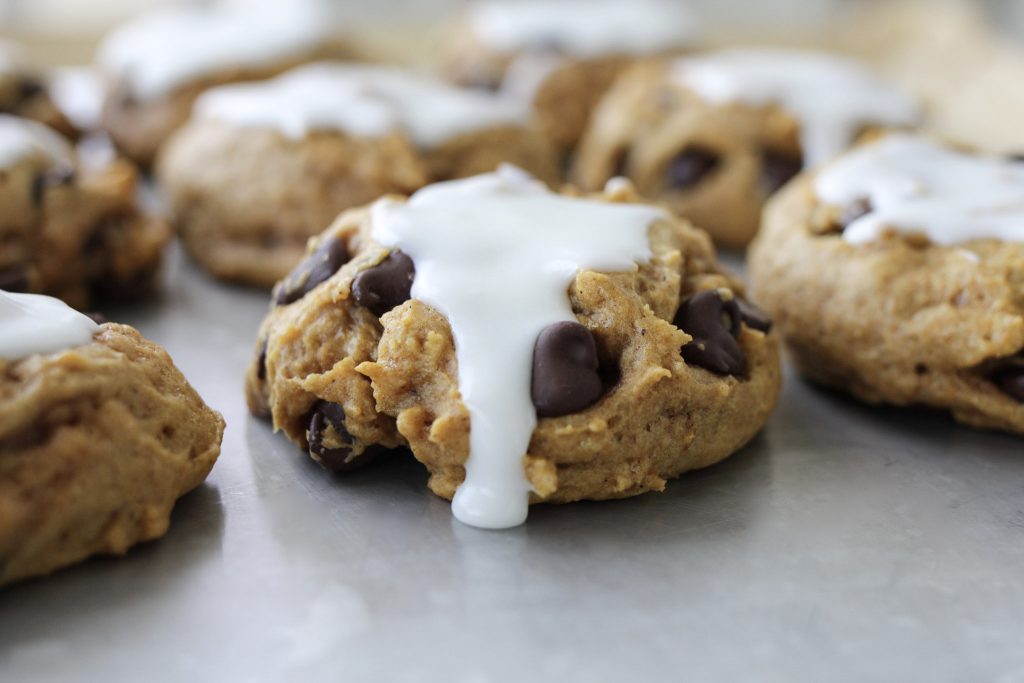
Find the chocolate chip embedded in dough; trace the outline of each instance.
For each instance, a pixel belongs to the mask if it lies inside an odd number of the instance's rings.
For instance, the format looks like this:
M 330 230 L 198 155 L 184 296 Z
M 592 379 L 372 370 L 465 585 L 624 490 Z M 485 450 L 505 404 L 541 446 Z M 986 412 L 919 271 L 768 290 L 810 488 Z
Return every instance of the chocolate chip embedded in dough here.
M 265 380 L 267 375 L 267 369 L 266 365 L 269 339 L 265 338 L 262 343 L 260 352 L 257 361 L 257 378 L 261 381 Z
M 0 269 L 0 290 L 17 293 L 22 293 L 28 290 L 29 283 L 28 272 L 26 268 L 22 266 L 7 267 L 9 268 Z
M 693 147 L 684 150 L 679 154 L 671 159 L 666 169 L 666 183 L 671 188 L 680 190 L 692 188 L 702 181 L 707 175 L 717 168 L 719 161 L 719 156 L 715 153 L 705 149 Z
M 603 391 L 603 385 L 599 370 L 599 362 L 596 343 L 590 331 L 578 322 L 564 321 L 543 328 L 534 346 L 531 392 L 533 402 L 539 417 L 557 417 L 578 412 L 590 406 L 599 399 Z
M 735 301 L 740 314 L 741 320 L 749 327 L 766 333 L 770 331 L 773 324 L 771 319 L 767 313 L 743 297 L 736 297 Z
M 36 78 L 30 77 L 24 77 L 18 81 L 18 94 L 19 100 L 23 102 L 33 98 L 44 92 L 45 88 L 43 83 Z
M 1012 366 L 997 372 L 993 378 L 996 384 L 1001 390 L 1012 398 L 1019 402 L 1024 403 L 1024 366 Z
M 675 325 L 694 338 L 682 348 L 683 358 L 687 363 L 697 365 L 717 374 L 738 376 L 746 373 L 746 361 L 745 356 L 737 341 L 742 316 L 735 298 L 725 300 L 717 290 L 707 290 L 696 294 L 683 302 L 673 321 Z
M 279 285 L 276 296 L 276 305 L 285 305 L 297 301 L 336 273 L 349 259 L 344 241 L 334 236 L 323 241 L 318 248 L 293 270 Z
M 415 269 L 412 259 L 405 253 L 395 250 L 385 260 L 375 266 L 361 272 L 354 280 L 352 286 L 352 295 L 357 304 L 368 309 L 378 316 L 383 315 L 409 299 L 415 274 Z
M 802 171 L 803 161 L 801 157 L 790 154 L 772 151 L 765 151 L 762 158 L 762 187 L 767 194 L 773 194 L 781 188 Z
M 75 177 L 75 173 L 73 169 L 65 167 L 60 167 L 36 174 L 33 178 L 30 190 L 32 203 L 37 207 L 41 205 L 45 192 L 53 188 L 67 185 L 73 182 Z
M 345 413 L 340 405 L 320 400 L 314 407 L 307 432 L 308 451 L 312 457 L 326 469 L 337 472 L 345 472 L 358 469 L 366 465 L 378 456 L 384 449 L 377 446 L 368 446 L 357 454 L 355 441 L 345 426 Z

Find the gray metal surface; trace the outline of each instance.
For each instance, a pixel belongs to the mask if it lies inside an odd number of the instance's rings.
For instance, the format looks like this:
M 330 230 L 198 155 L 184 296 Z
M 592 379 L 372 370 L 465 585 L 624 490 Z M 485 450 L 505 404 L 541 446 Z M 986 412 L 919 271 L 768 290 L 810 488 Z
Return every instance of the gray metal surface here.
M 527 526 L 499 533 L 464 527 L 451 518 L 447 503 L 428 493 L 422 468 L 413 461 L 396 461 L 344 478 L 331 478 L 263 423 L 246 416 L 240 380 L 266 300 L 263 294 L 214 284 L 186 264 L 173 269 L 167 294 L 155 307 L 118 311 L 118 316 L 168 348 L 189 379 L 229 421 L 222 456 L 207 484 L 180 501 L 168 536 L 117 559 L 100 559 L 0 592 L 0 679 L 6 683 L 44 681 L 508 681 L 747 680 L 770 681 L 1024 681 L 1024 440 L 960 428 L 938 415 L 869 408 L 808 386 L 789 375 L 779 410 L 761 437 L 726 463 L 672 483 L 666 492 L 621 502 L 534 508 Z

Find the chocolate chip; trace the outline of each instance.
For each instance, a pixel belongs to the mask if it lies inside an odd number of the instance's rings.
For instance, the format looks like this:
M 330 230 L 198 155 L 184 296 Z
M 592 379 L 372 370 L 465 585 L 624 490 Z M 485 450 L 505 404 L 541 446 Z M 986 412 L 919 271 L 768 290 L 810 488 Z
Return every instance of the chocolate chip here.
M 311 456 L 327 469 L 333 471 L 351 471 L 363 467 L 376 457 L 383 449 L 376 446 L 368 446 L 358 454 L 354 453 L 355 441 L 345 427 L 345 413 L 340 405 L 320 400 L 314 407 L 307 432 L 308 450 Z
M 24 77 L 18 83 L 18 96 L 21 101 L 25 101 L 35 97 L 43 92 L 45 88 L 42 82 L 37 79 L 29 77 Z
M 73 169 L 65 167 L 61 167 L 36 174 L 33 178 L 30 190 L 33 205 L 37 207 L 41 205 L 43 198 L 45 192 L 53 188 L 70 184 L 74 180 L 75 174 Z
M 352 286 L 352 295 L 357 304 L 369 309 L 377 316 L 381 316 L 409 299 L 415 274 L 415 269 L 412 259 L 402 252 L 395 250 L 386 259 L 377 265 L 361 272 L 354 280 Z
M 736 297 L 735 301 L 742 321 L 749 327 L 766 333 L 770 331 L 773 323 L 767 313 L 743 297 Z
M 15 266 L 4 269 L 0 269 L 0 290 L 19 293 L 28 291 L 29 282 L 27 269 L 21 266 Z
M 629 149 L 622 149 L 615 154 L 612 166 L 612 177 L 625 177 L 629 162 Z
M 695 364 L 717 374 L 740 375 L 746 372 L 745 356 L 736 339 L 740 329 L 741 313 L 735 297 L 726 301 L 717 290 L 705 290 L 685 300 L 673 320 L 675 325 L 692 336 L 693 340 L 682 348 L 682 354 L 687 363 Z
M 336 273 L 349 259 L 345 243 L 340 238 L 332 237 L 323 241 L 318 248 L 301 263 L 286 277 L 278 287 L 276 298 L 277 305 L 285 305 L 297 301 Z
M 765 151 L 762 160 L 762 187 L 767 194 L 773 194 L 781 188 L 802 171 L 804 161 L 799 157 L 791 154 L 771 151 Z
M 266 365 L 268 346 L 268 339 L 265 338 L 262 343 L 260 352 L 257 361 L 257 376 L 260 381 L 264 381 L 266 379 L 267 371 Z
M 1024 403 L 1024 366 L 1013 366 L 1000 371 L 992 378 L 1002 391 L 1019 402 Z
M 718 166 L 719 158 L 717 154 L 701 148 L 690 148 L 683 151 L 671 160 L 666 170 L 666 181 L 669 187 L 676 189 L 687 189 L 696 185 Z
M 595 340 L 589 330 L 579 323 L 566 321 L 553 324 L 543 329 L 538 337 L 534 347 L 531 393 L 538 417 L 556 417 L 578 412 L 588 407 L 600 398 L 603 388 Z

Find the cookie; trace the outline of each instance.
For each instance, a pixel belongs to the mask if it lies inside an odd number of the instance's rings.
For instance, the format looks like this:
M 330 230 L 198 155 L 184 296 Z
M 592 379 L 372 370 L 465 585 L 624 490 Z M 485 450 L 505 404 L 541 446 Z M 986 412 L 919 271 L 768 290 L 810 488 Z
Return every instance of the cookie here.
M 99 325 L 55 299 L 38 295 L 0 293 L 0 585 L 47 573 L 97 554 L 122 554 L 135 543 L 158 538 L 167 531 L 171 509 L 178 498 L 204 481 L 218 455 L 225 422 L 204 404 L 163 350 L 126 325 Z
M 109 82 L 109 93 L 102 111 L 102 125 L 125 155 L 147 168 L 152 163 L 161 144 L 188 119 L 194 100 L 208 88 L 225 83 L 268 78 L 303 63 L 326 58 L 350 57 L 350 51 L 335 34 L 335 24 L 327 13 L 329 8 L 311 2 L 267 3 L 223 2 L 209 6 L 188 6 L 158 9 L 115 29 L 99 46 L 96 61 Z
M 553 2 L 546 0 L 495 0 L 473 3 L 464 20 L 453 29 L 444 68 L 455 82 L 471 86 L 505 90 L 507 94 L 533 103 L 540 126 L 559 149 L 566 153 L 573 149 L 584 130 L 593 107 L 623 69 L 641 58 L 680 52 L 692 45 L 699 30 L 694 16 L 680 3 L 669 0 L 572 0 Z
M 912 126 L 920 116 L 915 100 L 878 79 L 855 62 L 836 57 L 795 51 L 758 49 L 726 51 L 639 66 L 623 76 L 597 107 L 580 149 L 573 177 L 589 191 L 601 187 L 611 176 L 624 175 L 632 180 L 641 194 L 664 203 L 709 232 L 716 243 L 729 248 L 743 248 L 756 234 L 765 200 L 806 166 L 815 166 L 844 151 L 865 129 Z
M 190 253 L 206 270 L 223 279 L 270 287 L 301 260 L 307 239 L 323 230 L 343 209 L 359 206 L 388 193 L 408 193 L 430 182 L 493 170 L 502 161 L 514 162 L 553 182 L 559 173 L 556 155 L 543 136 L 529 125 L 529 108 L 489 93 L 460 89 L 402 69 L 327 62 L 304 66 L 265 83 L 224 86 L 204 94 L 197 103 L 194 118 L 169 143 L 157 169 L 175 223 Z
M 78 132 L 55 103 L 51 95 L 47 76 L 38 68 L 29 63 L 14 44 L 0 40 L 0 114 L 10 114 L 34 120 L 47 125 L 69 138 L 74 138 Z
M 43 293 L 59 297 L 75 307 L 86 307 L 93 298 L 136 298 L 152 291 L 170 232 L 164 221 L 141 214 L 136 197 L 137 174 L 131 164 L 120 160 L 98 168 L 82 167 L 69 144 L 53 130 L 33 121 L 0 114 L 0 290 Z
M 928 406 L 947 411 L 964 424 L 1024 434 L 1024 163 L 969 154 L 914 135 L 896 134 L 865 144 L 816 173 L 803 176 L 773 199 L 767 208 L 763 230 L 750 249 L 750 270 L 755 293 L 774 317 L 797 365 L 809 379 L 848 392 L 869 403 Z
M 405 446 L 430 470 L 429 488 L 450 499 L 457 518 L 471 525 L 498 528 L 522 523 L 529 503 L 619 498 L 664 488 L 667 479 L 722 460 L 759 432 L 776 402 L 780 380 L 777 342 L 769 320 L 744 298 L 741 284 L 718 267 L 707 235 L 661 209 L 641 204 L 628 186 L 614 186 L 600 196 L 583 198 L 555 193 L 519 170 L 505 165 L 495 173 L 431 185 L 406 200 L 393 197 L 347 212 L 310 244 L 308 259 L 276 287 L 272 309 L 262 325 L 245 388 L 252 413 L 273 418 L 274 426 L 330 470 L 349 470 Z

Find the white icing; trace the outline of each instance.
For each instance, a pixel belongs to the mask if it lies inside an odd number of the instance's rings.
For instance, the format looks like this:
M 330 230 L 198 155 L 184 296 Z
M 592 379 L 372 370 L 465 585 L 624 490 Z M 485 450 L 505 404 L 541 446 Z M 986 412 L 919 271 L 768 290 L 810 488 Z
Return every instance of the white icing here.
M 314 130 L 336 130 L 359 136 L 374 137 L 402 131 L 421 147 L 433 147 L 461 133 L 502 125 L 525 125 L 529 119 L 529 107 L 524 103 L 482 91 L 458 88 L 433 78 L 400 68 L 327 62 L 300 67 L 269 81 L 228 85 L 213 89 L 203 94 L 196 103 L 195 115 L 243 126 L 274 128 L 289 137 L 299 139 Z
M 684 47 L 692 43 L 697 32 L 697 20 L 682 2 L 671 0 L 494 0 L 475 4 L 470 11 L 469 22 L 473 35 L 485 45 L 497 51 L 510 52 L 553 49 L 573 57 L 588 58 L 616 54 L 645 55 Z
M 857 62 L 840 57 L 790 50 L 768 49 L 734 49 L 676 60 L 674 72 L 680 83 L 711 103 L 720 104 L 740 102 L 756 106 L 776 105 L 790 112 L 798 120 L 806 166 L 816 166 L 834 157 L 850 145 L 861 128 L 868 125 L 891 127 L 911 126 L 919 120 L 919 108 L 914 99 L 883 81 Z
M 323 4 L 311 1 L 292 2 L 260 0 L 256 2 L 224 2 L 210 6 L 191 5 L 162 8 L 146 14 L 114 30 L 101 44 L 97 53 L 97 63 L 110 77 L 124 83 L 131 95 L 140 100 L 159 99 L 177 88 L 225 69 L 266 67 L 305 53 L 330 39 L 334 27 Z
M 98 325 L 88 317 L 74 310 L 58 299 L 36 294 L 8 293 L 0 290 L 0 357 L 9 360 L 18 360 L 33 354 L 47 354 L 90 343 Z
M 0 113 L 0 169 L 9 168 L 23 159 L 35 155 L 41 155 L 54 164 L 73 165 L 73 152 L 71 147 L 63 137 L 45 125 L 34 121 Z
M 843 233 L 844 239 L 856 245 L 873 241 L 890 231 L 925 235 L 934 244 L 949 245 L 982 239 L 1024 242 L 1024 165 L 999 158 L 978 156 L 952 150 L 920 137 L 899 133 L 858 148 L 824 168 L 814 183 L 816 195 L 825 203 L 842 207 L 853 207 L 867 199 L 872 210 L 847 225 Z
M 531 398 L 532 351 L 540 331 L 558 321 L 575 321 L 567 291 L 577 273 L 586 270 L 618 272 L 635 270 L 637 262 L 649 260 L 648 226 L 665 214 L 650 206 L 608 203 L 560 196 L 515 167 L 504 166 L 495 173 L 428 186 L 414 194 L 406 203 L 383 198 L 373 206 L 374 238 L 384 245 L 399 248 L 411 256 L 417 269 L 411 295 L 445 315 L 453 331 L 457 353 L 459 389 L 471 418 L 470 451 L 465 480 L 453 500 L 453 513 L 463 523 L 486 528 L 507 528 L 525 521 L 530 488 L 522 462 L 538 419 Z

